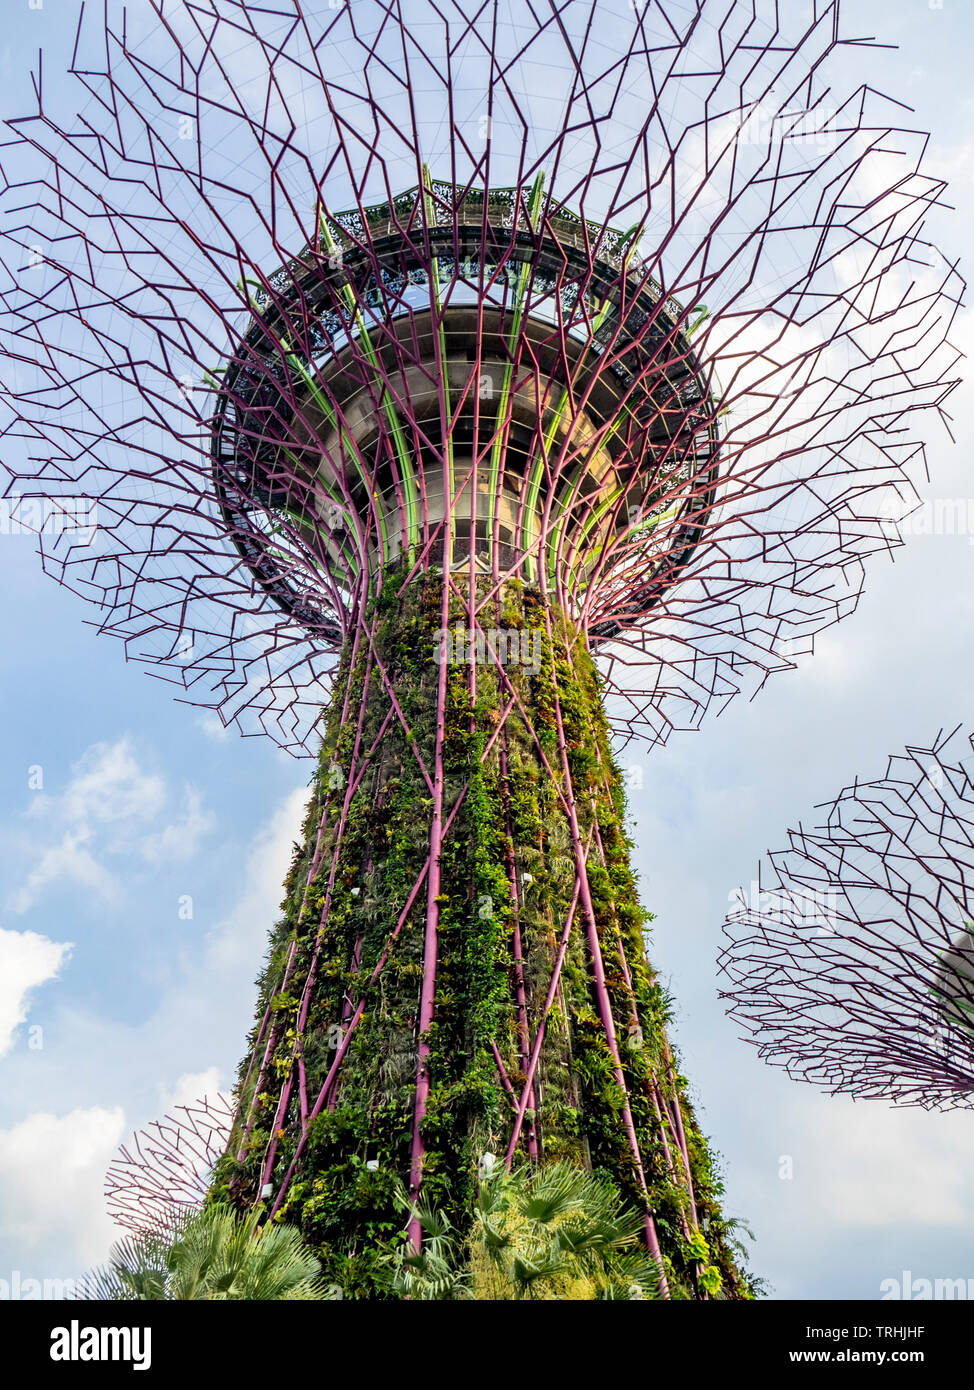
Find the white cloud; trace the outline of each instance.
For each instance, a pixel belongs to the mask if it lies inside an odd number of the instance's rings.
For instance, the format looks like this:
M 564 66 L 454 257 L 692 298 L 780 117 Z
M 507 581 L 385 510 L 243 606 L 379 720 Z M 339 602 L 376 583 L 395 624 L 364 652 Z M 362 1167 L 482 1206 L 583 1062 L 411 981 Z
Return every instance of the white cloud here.
M 178 819 L 164 828 L 160 833 L 146 837 L 141 843 L 141 853 L 148 862 L 155 865 L 190 859 L 195 853 L 200 839 L 215 828 L 216 819 L 213 813 L 203 809 L 200 795 L 193 787 L 185 788 L 183 813 Z
M 66 1278 L 80 1265 L 86 1266 L 102 1259 L 115 1232 L 105 1210 L 102 1192 L 105 1171 L 122 1138 L 125 1123 L 122 1108 L 77 1108 L 64 1116 L 37 1112 L 7 1130 L 0 1130 L 0 1245 L 9 1250 L 14 1244 L 28 1255 L 50 1264 L 55 1250 Z M 25 1267 L 24 1274 L 33 1277 L 33 1271 Z
M 111 902 L 117 895 L 117 887 L 112 875 L 96 861 L 85 845 L 93 838 L 91 830 L 83 829 L 66 833 L 59 843 L 44 851 L 36 865 L 30 871 L 24 884 L 12 892 L 8 898 L 8 908 L 18 914 L 22 914 L 30 908 L 45 887 L 59 881 L 70 882 L 87 889 L 100 898 Z
M 974 1184 L 968 1165 L 958 1161 L 963 1148 L 966 1115 L 932 1115 L 919 1109 L 891 1107 L 882 1102 L 852 1102 L 844 1098 L 825 1097 L 816 1105 L 794 1101 L 794 1113 L 802 1116 L 797 1162 L 805 1164 L 808 1174 L 806 1197 L 813 1209 L 829 1212 L 830 1222 L 846 1228 L 884 1228 L 907 1218 L 913 1224 L 968 1228 L 974 1216 Z
M 18 1268 L 24 1277 L 72 1277 L 104 1260 L 118 1232 L 104 1211 L 104 1173 L 129 1131 L 125 1112 L 152 1120 L 208 1094 L 214 1100 L 226 1071 L 216 1064 L 200 1067 L 200 1038 L 205 1040 L 207 1053 L 236 1059 L 253 1005 L 252 979 L 281 899 L 281 886 L 306 804 L 308 790 L 302 786 L 286 796 L 249 845 L 236 905 L 211 934 L 199 959 L 141 1026 L 103 1021 L 85 1011 L 62 1013 L 59 1061 L 42 1052 L 18 1063 L 16 1090 L 37 1104 L 37 1076 L 48 1079 L 45 1113 L 33 1113 L 0 1134 L 0 1247 L 10 1268 Z M 48 942 L 46 955 L 36 946 L 41 964 L 31 977 L 36 984 L 53 973 L 58 944 Z M 171 1062 L 176 1079 L 156 1085 L 154 1095 L 145 1086 L 146 1073 L 159 1075 L 159 1061 Z M 60 1114 L 55 1111 L 72 1094 L 96 1102 Z M 28 933 L 6 933 L 20 940 L 45 941 Z M 103 1097 L 123 1104 L 98 1104 Z
M 278 914 L 282 895 L 282 886 L 309 796 L 307 788 L 299 786 L 286 797 L 272 817 L 258 832 L 252 844 L 246 865 L 240 896 L 229 916 L 215 928 L 210 941 L 209 963 L 220 972 L 232 968 L 250 971 L 263 954 L 268 933 Z
M 208 737 L 218 742 L 224 742 L 230 739 L 233 733 L 233 729 L 223 724 L 218 716 L 211 713 L 198 715 L 195 721 L 196 727 L 203 731 Z
M 212 1066 L 205 1071 L 182 1074 L 171 1087 L 160 1086 L 160 1113 L 171 1114 L 176 1107 L 190 1105 L 205 1097 L 214 1100 L 221 1089 L 221 1074 L 218 1067 Z
M 300 786 L 282 798 L 267 820 L 236 857 L 240 867 L 225 916 L 202 936 L 192 934 L 172 956 L 171 968 L 160 994 L 146 996 L 146 1011 L 136 1018 L 129 1008 L 122 1017 L 63 992 L 57 1018 L 57 1046 L 33 1054 L 22 1048 L 10 1056 L 4 1098 L 8 1107 L 35 1108 L 41 1103 L 58 1112 L 77 1104 L 122 1103 L 136 1127 L 160 1117 L 175 1104 L 193 1102 L 204 1094 L 228 1093 L 253 1018 L 256 996 L 253 982 L 265 952 L 268 934 L 278 915 L 283 883 L 306 807 L 307 788 Z
M 17 932 L 0 929 L 0 1057 L 11 1048 L 16 1029 L 27 1019 L 27 1000 L 29 992 L 55 977 L 71 949 L 73 943 L 58 943 L 33 932 Z
M 31 842 L 23 847 L 25 857 L 37 856 L 23 883 L 8 894 L 8 907 L 19 915 L 29 910 L 47 887 L 57 884 L 76 885 L 98 900 L 114 903 L 120 895 L 118 880 L 103 859 L 107 855 L 126 855 L 130 863 L 134 851 L 152 866 L 190 859 L 196 852 L 199 840 L 215 827 L 214 814 L 204 809 L 197 789 L 186 785 L 183 806 L 176 818 L 147 835 L 144 828 L 162 816 L 170 796 L 165 778 L 142 767 L 129 737 L 124 736 L 112 743 L 94 743 L 74 765 L 66 789 L 60 795 L 36 794 L 24 817 L 32 824 Z M 46 829 L 54 842 L 37 846 Z
M 110 823 L 149 819 L 161 810 L 166 798 L 166 783 L 161 776 L 145 772 L 137 761 L 129 737 L 122 737 L 113 744 L 98 743 L 89 748 L 72 769 L 72 777 L 62 799 L 62 811 L 66 819 L 80 823 Z
M 154 1011 L 140 1022 L 112 1020 L 81 1006 L 60 1012 L 58 1047 L 35 1053 L 19 1052 L 10 1057 L 5 1099 L 26 1109 L 44 1106 L 45 1114 L 32 1113 L 0 1134 L 0 1250 L 9 1269 L 18 1268 L 25 1277 L 73 1277 L 104 1260 L 118 1232 L 104 1213 L 103 1177 L 118 1148 L 131 1132 L 179 1107 L 230 1090 L 228 1079 L 239 1058 L 254 1007 L 253 978 L 264 952 L 268 931 L 279 910 L 283 882 L 306 806 L 308 790 L 303 785 L 284 797 L 241 855 L 242 873 L 234 906 L 184 963 L 185 969 L 164 994 Z

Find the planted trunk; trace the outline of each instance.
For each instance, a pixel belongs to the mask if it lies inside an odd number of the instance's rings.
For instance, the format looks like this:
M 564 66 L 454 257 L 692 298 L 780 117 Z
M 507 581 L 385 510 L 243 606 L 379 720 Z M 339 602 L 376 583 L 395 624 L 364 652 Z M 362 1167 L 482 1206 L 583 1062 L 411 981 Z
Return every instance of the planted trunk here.
M 645 1245 L 660 1263 L 670 1296 L 748 1296 L 727 1248 L 715 1176 L 665 1036 L 667 1000 L 647 961 L 642 935 L 649 916 L 639 907 L 630 865 L 621 777 L 612 759 L 596 671 L 579 638 L 533 588 L 454 575 L 446 593 L 438 570 L 407 582 L 391 571 L 343 658 L 304 828 L 261 986 L 259 1017 L 240 1076 L 238 1125 L 216 1184 L 244 1206 L 263 1199 L 269 1214 L 298 1224 L 348 1297 L 380 1294 L 384 1253 L 401 1237 L 402 1217 L 392 1198 L 397 1181 L 466 1228 L 483 1163 L 565 1160 L 610 1174 L 627 1200 L 643 1212 Z

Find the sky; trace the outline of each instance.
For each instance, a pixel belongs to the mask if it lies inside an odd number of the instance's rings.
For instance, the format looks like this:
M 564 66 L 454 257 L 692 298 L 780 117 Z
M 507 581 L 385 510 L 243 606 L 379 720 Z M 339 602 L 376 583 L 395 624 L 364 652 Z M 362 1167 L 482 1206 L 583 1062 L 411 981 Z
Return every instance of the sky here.
M 71 1278 L 104 1258 L 116 1232 L 104 1210 L 105 1167 L 130 1133 L 175 1105 L 230 1085 L 252 1016 L 254 985 L 301 816 L 311 767 L 258 738 L 242 739 L 185 703 L 92 630 L 87 606 L 43 575 L 29 536 L 0 535 L 0 1062 L 0 1277 Z M 972 1117 L 964 1110 L 942 1115 L 824 1096 L 764 1065 L 722 1012 L 715 966 L 723 917 L 767 850 L 786 844 L 786 831 L 853 777 L 881 775 L 888 754 L 971 719 L 974 535 L 974 487 L 967 476 L 974 419 L 966 385 L 952 399 L 956 444 L 929 425 L 930 499 L 972 499 L 969 534 L 913 536 L 894 559 L 874 562 L 859 610 L 750 703 L 743 700 L 649 755 L 628 748 L 622 761 L 640 772 L 630 793 L 643 902 L 655 915 L 651 954 L 677 1001 L 675 1036 L 704 1126 L 722 1157 L 727 1208 L 755 1232 L 750 1262 L 776 1298 L 876 1299 L 891 1278 L 974 1278 Z M 950 178 L 955 215 L 937 214 L 931 230 L 951 254 L 964 258 L 974 214 L 974 99 L 968 83 L 974 16 L 963 0 L 856 0 L 845 7 L 846 32 L 875 36 L 899 48 L 870 52 L 868 80 L 914 108 L 916 127 L 931 131 L 929 170 Z M 29 106 L 28 71 L 42 44 L 56 73 L 76 6 L 66 0 L 11 0 L 0 55 L 3 107 L 11 115 Z M 962 319 L 954 340 L 966 350 L 971 328 Z

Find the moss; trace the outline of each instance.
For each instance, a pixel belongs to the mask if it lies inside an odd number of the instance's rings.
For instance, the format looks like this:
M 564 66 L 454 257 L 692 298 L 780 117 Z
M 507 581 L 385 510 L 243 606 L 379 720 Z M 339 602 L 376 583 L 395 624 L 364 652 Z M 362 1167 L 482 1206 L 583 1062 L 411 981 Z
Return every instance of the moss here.
M 405 585 L 403 573 L 386 573 L 367 618 L 385 678 L 363 644 L 343 656 L 336 703 L 329 709 L 302 839 L 296 848 L 259 988 L 258 1021 L 269 1012 L 269 1064 L 260 1075 L 268 1034 L 255 1027 L 239 1078 L 243 1115 L 257 1105 L 241 1163 L 228 1156 L 220 1165 L 214 1186 L 244 1204 L 256 1201 L 268 1143 L 276 1143 L 272 1185 L 276 1192 L 301 1141 L 302 1107 L 314 1105 L 342 1045 L 344 1061 L 306 1140 L 278 1219 L 297 1223 L 347 1297 L 384 1297 L 383 1254 L 403 1239 L 393 1188 L 409 1169 L 427 908 L 437 915 L 435 1020 L 426 1033 L 431 1087 L 424 1123 L 424 1200 L 443 1209 L 460 1233 L 469 1228 L 481 1154 L 505 1152 L 514 1111 L 496 1057 L 511 1088 L 524 1088 L 527 1063 L 520 1032 L 519 989 L 533 1045 L 575 890 L 577 860 L 564 798 L 574 797 L 592 905 L 632 1121 L 675 1296 L 699 1296 L 698 1266 L 721 1297 L 747 1297 L 719 1204 L 720 1182 L 681 1081 L 671 1076 L 665 1031 L 670 1006 L 646 959 L 643 935 L 650 919 L 638 903 L 624 824 L 625 799 L 602 710 L 599 676 L 576 634 L 530 587 L 509 583 L 496 596 L 480 581 L 481 625 L 543 635 L 538 669 L 488 664 L 448 666 L 441 729 L 444 811 L 451 820 L 441 856 L 441 881 L 430 905 L 424 876 L 435 797 L 430 785 L 438 738 L 436 634 L 441 625 L 441 577 L 434 571 Z M 610 1174 L 626 1201 L 644 1205 L 640 1176 L 626 1136 L 626 1101 L 593 989 L 593 965 L 578 904 L 550 1014 L 518 1151 L 533 1137 L 543 1162 L 567 1160 Z M 664 1154 L 680 1155 L 670 1119 L 658 1120 L 656 1085 L 667 1102 L 680 1097 L 707 1264 L 685 1238 L 689 1195 L 681 1171 L 671 1173 Z M 454 597 L 449 621 L 470 628 L 464 605 Z M 291 1093 L 274 1137 L 270 1131 L 286 1084 Z M 560 718 L 570 784 L 561 767 Z M 403 717 L 392 709 L 387 677 Z M 358 785 L 345 807 L 349 779 Z

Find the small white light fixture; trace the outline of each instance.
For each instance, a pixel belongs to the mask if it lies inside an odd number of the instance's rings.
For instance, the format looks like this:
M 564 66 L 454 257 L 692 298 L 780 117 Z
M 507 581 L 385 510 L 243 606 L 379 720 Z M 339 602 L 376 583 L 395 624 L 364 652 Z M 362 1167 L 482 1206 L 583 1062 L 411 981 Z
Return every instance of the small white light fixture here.
M 267 1199 L 271 1197 L 273 1193 L 273 1184 L 269 1182 L 263 1185 L 261 1189 L 261 1199 Z

